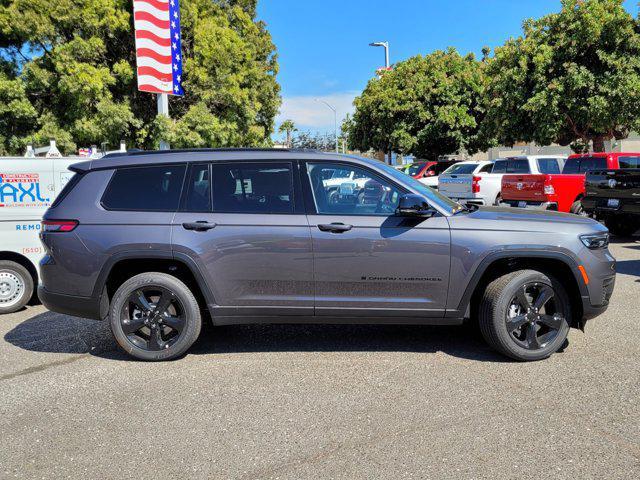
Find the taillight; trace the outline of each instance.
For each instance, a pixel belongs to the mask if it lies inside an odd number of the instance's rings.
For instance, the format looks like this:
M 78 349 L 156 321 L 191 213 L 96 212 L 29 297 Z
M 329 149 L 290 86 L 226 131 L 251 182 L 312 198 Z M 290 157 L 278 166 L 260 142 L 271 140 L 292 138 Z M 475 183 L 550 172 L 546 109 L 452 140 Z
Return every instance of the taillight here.
M 477 176 L 473 176 L 472 179 L 472 193 L 479 193 L 480 191 L 480 186 L 479 182 L 481 181 L 481 177 Z
M 553 185 L 549 184 L 545 184 L 544 187 L 544 194 L 547 195 L 553 195 L 555 194 L 555 190 Z
M 74 230 L 77 226 L 79 222 L 76 220 L 42 220 L 42 232 L 70 232 Z

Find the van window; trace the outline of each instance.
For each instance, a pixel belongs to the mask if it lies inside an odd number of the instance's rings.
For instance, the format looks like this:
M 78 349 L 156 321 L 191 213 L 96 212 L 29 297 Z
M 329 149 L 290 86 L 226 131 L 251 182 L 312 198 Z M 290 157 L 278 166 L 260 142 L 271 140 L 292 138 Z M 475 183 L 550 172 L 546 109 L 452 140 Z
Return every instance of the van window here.
M 186 167 L 182 165 L 169 165 L 167 166 L 152 166 L 125 168 L 116 170 L 102 198 L 102 204 L 105 208 L 113 210 L 142 211 L 177 211 Z
M 185 192 L 182 209 L 183 211 L 192 212 L 209 212 L 211 209 L 211 189 L 209 171 L 209 164 L 203 164 L 201 165 L 193 165 L 190 169 L 187 182 L 185 186 Z
M 640 168 L 640 157 L 634 156 L 628 156 L 622 157 L 623 156 L 619 157 L 619 167 L 622 168 Z
M 542 158 L 537 160 L 539 171 L 543 174 L 560 174 L 561 170 L 560 168 L 560 164 L 557 158 Z
M 213 211 L 221 213 L 261 213 L 286 214 L 294 212 L 293 180 L 291 163 L 253 163 L 213 164 L 212 169 L 213 199 Z

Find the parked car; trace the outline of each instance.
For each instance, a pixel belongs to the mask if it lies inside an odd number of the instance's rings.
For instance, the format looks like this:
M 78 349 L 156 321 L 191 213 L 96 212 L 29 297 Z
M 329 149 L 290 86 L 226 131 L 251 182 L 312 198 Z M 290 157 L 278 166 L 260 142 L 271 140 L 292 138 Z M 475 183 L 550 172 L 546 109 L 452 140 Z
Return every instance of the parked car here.
M 436 164 L 430 166 L 426 171 L 426 176 L 417 179 L 423 184 L 433 188 L 437 190 L 438 186 L 439 176 L 445 171 L 452 166 L 460 162 L 457 160 L 438 161 Z
M 481 184 L 484 176 L 491 173 L 494 162 L 490 161 L 481 161 L 479 162 L 467 161 L 454 164 L 450 167 L 439 176 L 438 181 L 438 190 L 444 195 L 461 203 L 479 205 L 492 204 L 495 197 L 493 191 L 487 192 L 487 188 L 483 189 Z M 487 199 L 487 193 L 490 193 L 490 200 Z
M 78 158 L 43 158 L 5 157 L 0 160 L 0 314 L 15 312 L 25 306 L 33 296 L 35 286 L 38 282 L 38 264 L 44 250 L 38 238 L 42 216 L 71 177 L 72 173 L 67 169 L 70 164 L 78 162 Z
M 413 163 L 409 166 L 405 172 L 406 174 L 411 176 L 416 179 L 424 178 L 429 176 L 436 175 L 432 167 L 436 165 L 437 161 L 424 161 L 422 162 L 417 162 Z
M 87 318 L 107 319 L 118 345 L 139 360 L 167 360 L 184 354 L 198 337 L 203 320 L 209 313 L 215 325 L 257 323 L 403 323 L 457 325 L 477 316 L 484 338 L 494 349 L 520 361 L 544 359 L 564 345 L 570 327 L 579 327 L 606 310 L 615 284 L 615 261 L 608 251 L 608 231 L 593 219 L 551 212 L 519 212 L 503 208 L 466 208 L 389 166 L 370 159 L 299 151 L 275 150 L 193 150 L 112 155 L 72 166 L 74 179 L 44 216 L 41 238 L 47 252 L 41 262 L 40 298 L 50 310 Z M 325 185 L 326 172 L 346 169 L 349 178 L 368 178 L 362 202 L 329 202 L 330 188 Z
M 629 155 L 618 156 L 618 162 L 622 169 L 593 171 L 586 174 L 586 195 L 582 200 L 582 205 L 586 213 L 604 221 L 609 230 L 616 235 L 629 236 L 636 232 L 640 227 L 640 155 L 633 156 Z
M 585 194 L 585 177 L 586 173 L 593 170 L 614 169 L 618 168 L 620 158 L 626 156 L 640 155 L 627 153 L 594 153 L 570 155 L 560 173 L 556 171 L 555 165 L 549 164 L 540 175 L 511 175 L 504 178 L 502 195 L 506 204 L 514 207 L 547 209 L 583 215 L 582 199 Z

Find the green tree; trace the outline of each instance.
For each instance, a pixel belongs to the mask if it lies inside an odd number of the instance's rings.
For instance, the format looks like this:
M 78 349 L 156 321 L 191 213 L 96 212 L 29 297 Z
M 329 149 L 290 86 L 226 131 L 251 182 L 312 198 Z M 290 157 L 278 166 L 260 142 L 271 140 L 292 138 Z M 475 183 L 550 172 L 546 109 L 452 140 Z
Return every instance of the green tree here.
M 293 120 L 288 119 L 283 121 L 278 130 L 279 133 L 286 133 L 286 143 L 287 147 L 291 147 L 292 143 L 292 133 L 297 131 L 297 129 L 293 121 Z
M 353 101 L 356 108 L 352 123 L 347 126 L 351 146 L 362 151 L 373 149 L 388 152 L 393 151 L 403 154 L 413 154 L 421 158 L 436 158 L 441 155 L 455 153 L 463 149 L 471 153 L 487 147 L 488 141 L 480 135 L 479 127 L 484 116 L 482 101 L 485 87 L 484 63 L 477 61 L 473 55 L 461 56 L 454 48 L 444 51 L 437 51 L 425 56 L 416 56 L 397 64 L 394 70 L 370 81 L 362 94 Z
M 496 50 L 494 58 L 488 62 L 488 76 L 491 80 L 487 94 L 487 109 L 486 128 L 502 143 L 511 145 L 518 141 L 532 141 L 542 145 L 557 143 L 581 150 L 588 147 L 590 140 L 596 151 L 604 151 L 604 140 L 625 138 L 632 131 L 640 128 L 640 37 L 637 23 L 623 6 L 623 0 L 562 0 L 562 11 L 534 20 L 524 21 L 524 36 L 512 39 Z
M 274 45 L 264 23 L 256 20 L 256 0 L 181 0 L 184 98 L 172 97 L 170 101 L 171 120 L 157 116 L 155 96 L 137 91 L 131 0 L 5 0 L 0 5 L 0 147 L 4 152 L 20 152 L 28 142 L 39 143 L 55 136 L 61 150 L 68 153 L 80 145 L 108 143 L 116 146 L 121 139 L 142 148 L 157 147 L 161 138 L 167 139 L 176 147 L 264 145 L 269 143 L 280 101 L 279 87 L 276 80 L 278 68 Z

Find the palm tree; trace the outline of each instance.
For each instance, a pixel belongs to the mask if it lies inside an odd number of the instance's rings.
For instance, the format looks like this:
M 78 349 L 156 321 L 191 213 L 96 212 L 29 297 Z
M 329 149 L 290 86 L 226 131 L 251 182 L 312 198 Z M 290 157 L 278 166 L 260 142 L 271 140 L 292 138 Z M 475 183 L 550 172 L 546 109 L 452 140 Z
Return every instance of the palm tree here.
M 298 131 L 293 121 L 287 118 L 280 126 L 278 130 L 279 133 L 283 133 L 286 132 L 286 146 L 290 148 L 292 144 L 292 132 Z

